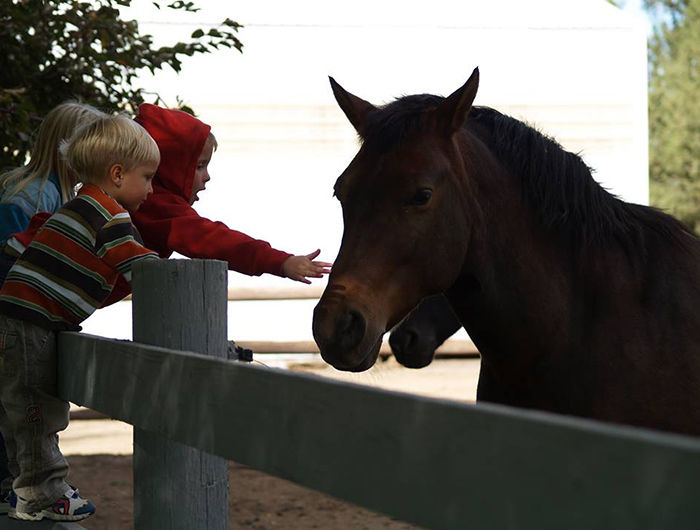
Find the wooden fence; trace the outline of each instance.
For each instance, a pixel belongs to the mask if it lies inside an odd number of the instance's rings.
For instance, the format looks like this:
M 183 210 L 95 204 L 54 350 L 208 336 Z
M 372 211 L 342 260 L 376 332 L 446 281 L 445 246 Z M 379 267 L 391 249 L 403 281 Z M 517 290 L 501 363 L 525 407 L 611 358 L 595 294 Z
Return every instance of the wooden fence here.
M 198 260 L 172 260 L 143 264 L 134 270 L 134 343 L 66 332 L 59 337 L 59 393 L 63 398 L 134 425 L 135 529 L 222 529 L 227 527 L 226 458 L 427 528 L 492 529 L 697 529 L 700 519 L 700 439 L 488 404 L 470 405 L 381 390 L 226 359 L 226 271 L 224 263 Z

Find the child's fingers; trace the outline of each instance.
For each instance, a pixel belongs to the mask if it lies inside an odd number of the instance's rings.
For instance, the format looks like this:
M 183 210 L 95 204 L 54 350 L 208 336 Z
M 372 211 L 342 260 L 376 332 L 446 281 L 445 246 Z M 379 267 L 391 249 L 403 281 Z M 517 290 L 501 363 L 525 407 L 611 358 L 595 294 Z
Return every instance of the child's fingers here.
M 317 256 L 320 250 L 316 251 L 304 256 L 295 256 L 288 261 L 289 266 L 286 271 L 287 278 L 307 284 L 311 283 L 306 277 L 321 278 L 326 274 L 330 274 L 331 263 L 312 261 L 313 257 Z
M 310 260 L 314 260 L 320 253 L 321 252 L 320 249 L 318 249 L 313 252 L 304 256 Z

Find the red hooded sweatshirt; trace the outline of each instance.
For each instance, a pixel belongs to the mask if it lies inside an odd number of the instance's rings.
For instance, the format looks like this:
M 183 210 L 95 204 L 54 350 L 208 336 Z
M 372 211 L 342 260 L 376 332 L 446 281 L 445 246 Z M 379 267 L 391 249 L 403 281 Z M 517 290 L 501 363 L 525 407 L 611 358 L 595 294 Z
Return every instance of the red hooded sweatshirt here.
M 155 251 L 163 258 L 167 258 L 173 251 L 192 258 L 217 259 L 227 261 L 229 269 L 249 275 L 267 273 L 282 276 L 282 264 L 291 254 L 272 248 L 270 244 L 229 228 L 223 222 L 216 222 L 202 217 L 188 204 L 198 161 L 210 132 L 210 126 L 182 111 L 165 109 L 146 103 L 139 106 L 139 114 L 136 119 L 152 136 L 160 149 L 161 161 L 153 181 L 154 191 L 132 216 L 133 221 L 141 234 L 146 247 Z

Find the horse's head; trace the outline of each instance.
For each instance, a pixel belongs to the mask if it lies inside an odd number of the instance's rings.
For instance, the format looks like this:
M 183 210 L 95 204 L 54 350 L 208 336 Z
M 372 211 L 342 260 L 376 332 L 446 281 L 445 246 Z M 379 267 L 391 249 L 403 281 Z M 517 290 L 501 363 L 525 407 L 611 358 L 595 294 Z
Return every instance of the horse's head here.
M 341 370 L 362 371 L 372 366 L 377 357 L 383 334 L 397 323 L 424 297 L 448 288 L 457 278 L 467 251 L 470 223 L 467 201 L 464 156 L 455 137 L 464 133 L 462 128 L 478 88 L 478 69 L 465 84 L 446 99 L 429 96 L 407 96 L 380 109 L 346 91 L 331 78 L 331 83 L 336 100 L 362 139 L 362 147 L 335 184 L 334 191 L 343 208 L 344 231 L 340 252 L 334 263 L 327 287 L 314 312 L 313 333 L 324 360 Z

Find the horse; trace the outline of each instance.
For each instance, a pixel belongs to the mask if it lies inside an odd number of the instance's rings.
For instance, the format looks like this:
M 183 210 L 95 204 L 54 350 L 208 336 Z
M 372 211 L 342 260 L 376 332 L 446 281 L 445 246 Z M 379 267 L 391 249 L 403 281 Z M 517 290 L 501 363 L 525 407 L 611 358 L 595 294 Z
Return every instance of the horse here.
M 344 228 L 340 248 L 327 285 L 313 312 L 312 333 L 324 360 L 338 370 L 363 371 L 375 364 L 383 335 L 425 297 L 442 291 L 481 354 L 477 400 L 696 435 L 700 429 L 700 241 L 676 219 L 656 209 L 622 201 L 599 185 L 580 156 L 563 149 L 556 141 L 528 125 L 491 108 L 472 105 L 478 89 L 479 72 L 476 68 L 465 84 L 446 98 L 428 94 L 408 95 L 378 107 L 349 92 L 330 77 L 333 96 L 361 139 L 359 151 L 334 183 L 334 193 L 341 205 Z
M 401 323 L 391 330 L 389 344 L 397 361 L 405 367 L 417 369 L 422 368 L 430 364 L 434 358 L 435 350 L 448 338 L 461 328 L 462 324 L 452 309 L 449 302 L 443 294 L 437 294 L 425 298 Z

